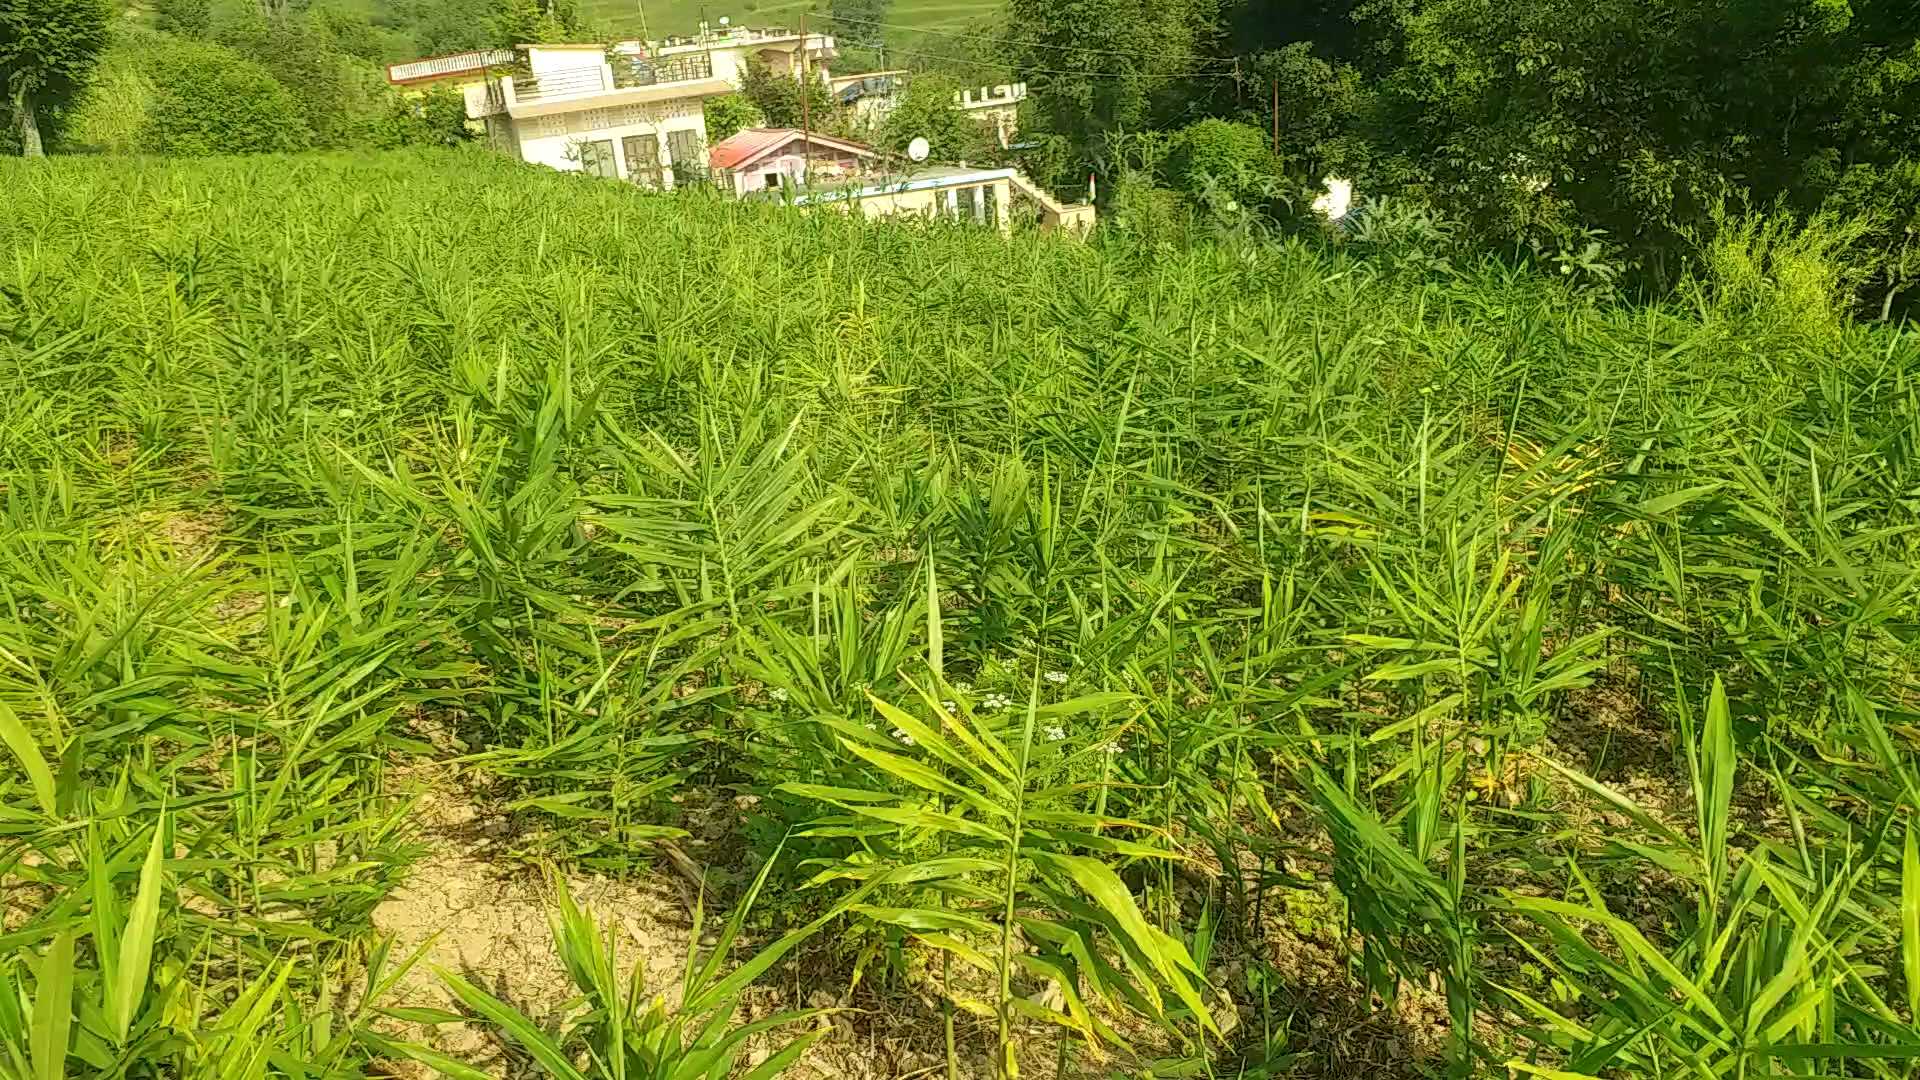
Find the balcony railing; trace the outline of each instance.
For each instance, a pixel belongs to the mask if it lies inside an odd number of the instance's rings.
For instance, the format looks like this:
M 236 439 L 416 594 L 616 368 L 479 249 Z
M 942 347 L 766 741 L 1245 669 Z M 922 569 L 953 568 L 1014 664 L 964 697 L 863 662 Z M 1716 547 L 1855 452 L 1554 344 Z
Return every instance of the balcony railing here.
M 604 68 L 597 66 L 554 72 L 536 76 L 517 77 L 513 80 L 517 100 L 529 102 L 590 94 L 612 89 L 606 83 Z
M 388 80 L 396 84 L 425 79 L 485 71 L 489 68 L 511 64 L 516 57 L 512 50 L 492 49 L 465 52 L 388 65 Z
M 711 57 L 706 52 L 663 58 L 641 58 L 620 61 L 613 66 L 615 86 L 621 88 L 640 87 L 668 83 L 712 78 L 713 72 Z

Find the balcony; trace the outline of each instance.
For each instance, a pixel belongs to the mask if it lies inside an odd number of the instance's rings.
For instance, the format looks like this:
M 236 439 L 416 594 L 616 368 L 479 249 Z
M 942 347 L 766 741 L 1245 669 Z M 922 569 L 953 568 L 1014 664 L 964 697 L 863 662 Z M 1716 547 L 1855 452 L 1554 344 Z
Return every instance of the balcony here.
M 703 80 L 713 78 L 713 66 L 711 56 L 705 53 L 698 53 L 667 57 L 624 59 L 611 67 L 614 85 L 619 88 L 652 86 L 669 83 Z
M 516 59 L 513 50 L 490 49 L 464 52 L 388 65 L 387 76 L 390 83 L 401 85 L 435 79 L 483 74 L 491 68 L 509 65 Z
M 668 57 L 619 57 L 611 64 L 605 62 L 501 78 L 466 90 L 467 114 L 474 119 L 505 113 L 515 119 L 606 107 L 655 103 L 682 98 L 699 98 L 727 92 L 733 88 L 727 80 L 715 77 L 712 58 L 705 52 Z
M 532 103 L 599 93 L 612 89 L 608 72 L 604 64 L 595 66 L 547 73 L 541 75 L 517 76 L 511 79 L 514 95 L 518 101 Z

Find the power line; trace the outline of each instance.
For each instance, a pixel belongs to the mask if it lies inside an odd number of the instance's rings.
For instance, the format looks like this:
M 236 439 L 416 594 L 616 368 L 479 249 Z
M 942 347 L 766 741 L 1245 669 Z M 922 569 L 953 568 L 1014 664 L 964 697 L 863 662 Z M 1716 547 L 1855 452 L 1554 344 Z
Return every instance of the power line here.
M 1091 78 L 1133 79 L 1138 78 L 1199 78 L 1228 79 L 1236 77 L 1234 72 L 1217 70 L 1166 72 L 1107 72 L 1023 67 L 1017 68 L 1019 75 L 1046 74 Z M 1007 71 L 1007 66 L 996 62 L 972 60 L 943 54 L 926 53 L 889 47 L 888 55 L 902 55 Z
M 1141 53 L 1011 39 L 954 31 L 944 31 L 846 16 L 833 16 L 832 21 L 836 23 L 850 23 L 935 36 L 985 42 L 1002 45 L 1055 50 L 1131 59 L 1166 59 L 1163 54 Z M 1238 64 L 1238 57 L 1180 56 L 1172 59 L 1205 63 Z

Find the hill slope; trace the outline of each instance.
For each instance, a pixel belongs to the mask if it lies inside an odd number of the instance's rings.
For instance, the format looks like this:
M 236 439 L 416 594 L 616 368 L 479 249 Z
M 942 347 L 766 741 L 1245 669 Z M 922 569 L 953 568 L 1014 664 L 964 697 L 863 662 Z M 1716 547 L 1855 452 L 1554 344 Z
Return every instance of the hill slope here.
M 639 36 L 643 27 L 652 36 L 694 33 L 703 14 L 714 23 L 723 16 L 730 17 L 735 25 L 764 26 L 774 25 L 797 26 L 801 15 L 806 14 L 812 28 L 824 29 L 828 25 L 826 4 L 818 0 L 749 0 L 745 2 L 718 0 L 580 0 L 580 12 L 592 21 L 614 28 L 617 32 Z M 917 48 L 924 48 L 928 40 L 914 31 L 962 31 L 1004 7 L 1004 0 L 895 0 L 886 21 L 912 29 L 888 31 L 890 38 L 919 41 Z

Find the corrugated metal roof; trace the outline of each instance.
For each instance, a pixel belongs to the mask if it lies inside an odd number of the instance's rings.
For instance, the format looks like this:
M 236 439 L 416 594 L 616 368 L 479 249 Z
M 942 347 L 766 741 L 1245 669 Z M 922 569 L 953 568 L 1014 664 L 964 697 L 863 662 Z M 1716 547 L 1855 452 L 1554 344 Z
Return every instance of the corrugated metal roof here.
M 804 136 L 819 146 L 844 150 L 863 156 L 875 156 L 876 152 L 871 148 L 860 144 L 815 133 L 809 134 L 795 128 L 748 128 L 712 145 L 709 151 L 710 167 L 717 169 L 730 169 L 737 168 Z

